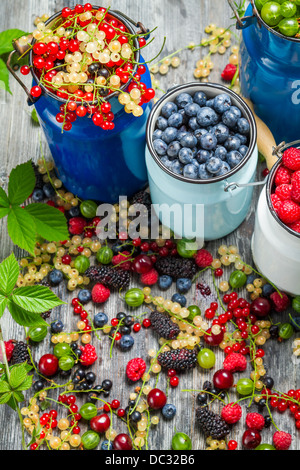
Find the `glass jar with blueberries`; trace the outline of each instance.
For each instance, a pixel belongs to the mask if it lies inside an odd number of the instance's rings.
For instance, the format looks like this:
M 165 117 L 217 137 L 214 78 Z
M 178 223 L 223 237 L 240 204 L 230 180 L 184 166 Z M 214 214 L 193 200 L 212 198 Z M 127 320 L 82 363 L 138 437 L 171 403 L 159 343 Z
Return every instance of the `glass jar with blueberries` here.
M 238 95 L 222 85 L 190 83 L 172 89 L 158 103 L 151 112 L 147 127 L 147 142 L 146 161 L 153 205 L 166 205 L 160 208 L 158 215 L 164 225 L 170 226 L 170 207 L 174 204 L 179 204 L 182 209 L 182 223 L 184 223 L 184 205 L 193 205 L 193 219 L 197 213 L 196 206 L 200 205 L 204 207 L 204 226 L 199 238 L 210 240 L 217 239 L 227 235 L 236 229 L 246 217 L 251 203 L 258 155 L 256 141 L 257 133 L 255 120 L 249 107 Z M 183 226 L 183 236 L 188 237 L 195 236 L 195 232 Z M 174 222 L 170 228 L 174 231 Z M 175 217 L 180 217 L 180 210 Z

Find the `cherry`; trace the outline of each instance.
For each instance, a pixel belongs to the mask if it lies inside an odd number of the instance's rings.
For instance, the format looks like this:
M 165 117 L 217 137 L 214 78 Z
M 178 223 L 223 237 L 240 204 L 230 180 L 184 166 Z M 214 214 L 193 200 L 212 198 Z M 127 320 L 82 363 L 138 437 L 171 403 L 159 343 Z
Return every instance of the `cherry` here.
M 113 442 L 113 446 L 115 450 L 122 450 L 127 451 L 132 450 L 132 443 L 131 439 L 128 435 L 124 434 L 120 434 L 116 436 Z
M 209 328 L 204 336 L 204 341 L 208 344 L 212 346 L 216 346 L 220 344 L 223 341 L 224 337 L 224 331 L 223 333 L 222 329 L 218 335 L 213 334 L 211 330 L 211 328 Z
M 51 354 L 46 354 L 40 358 L 39 365 L 39 369 L 41 373 L 47 377 L 54 376 L 58 369 L 58 358 L 55 356 Z
M 133 268 L 136 273 L 141 274 L 145 274 L 149 272 L 152 269 L 153 265 L 152 261 L 151 260 L 148 256 L 144 255 L 138 255 L 133 262 Z
M 90 424 L 91 429 L 96 432 L 100 433 L 104 433 L 109 429 L 110 425 L 110 419 L 108 415 L 107 414 L 103 414 L 95 417 L 91 419 Z
M 252 302 L 251 307 L 251 313 L 252 313 L 258 317 L 265 317 L 269 315 L 271 311 L 271 304 L 269 300 L 265 298 L 257 298 Z
M 261 441 L 261 437 L 260 433 L 256 430 L 249 429 L 244 432 L 242 439 L 243 446 L 248 449 L 254 449 L 260 445 Z
M 147 400 L 149 407 L 155 410 L 162 409 L 165 405 L 167 401 L 167 398 L 164 392 L 159 389 L 152 389 L 149 393 L 147 397 Z
M 232 373 L 223 369 L 221 369 L 215 373 L 213 377 L 213 381 L 215 388 L 223 390 L 226 389 L 230 389 L 232 386 L 234 382 L 234 378 Z

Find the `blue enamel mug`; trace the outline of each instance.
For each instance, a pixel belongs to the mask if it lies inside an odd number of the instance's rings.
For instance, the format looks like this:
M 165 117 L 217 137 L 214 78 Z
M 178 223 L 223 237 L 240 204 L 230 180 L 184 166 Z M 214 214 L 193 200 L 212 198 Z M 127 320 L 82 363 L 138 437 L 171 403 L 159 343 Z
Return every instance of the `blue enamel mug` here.
M 146 162 L 152 202 L 157 215 L 163 224 L 179 235 L 177 227 L 182 226 L 181 235 L 186 238 L 192 238 L 203 239 L 208 241 L 223 238 L 240 226 L 247 216 L 251 203 L 255 182 L 256 170 L 258 158 L 256 125 L 254 117 L 249 107 L 238 95 L 222 85 L 202 83 L 189 83 L 174 88 L 165 95 L 156 103 L 149 116 L 147 127 L 147 139 Z M 233 169 L 225 175 L 206 180 L 193 180 L 174 173 L 164 166 L 154 149 L 152 137 L 157 120 L 165 103 L 174 100 L 180 94 L 184 92 L 193 94 L 199 91 L 204 92 L 209 99 L 221 93 L 226 93 L 230 95 L 233 104 L 241 110 L 242 114 L 250 123 L 250 138 L 249 149 L 243 160 Z M 170 217 L 170 207 L 177 208 L 174 216 Z M 201 218 L 201 224 L 196 224 L 197 218 Z
M 71 131 L 62 133 L 62 125 L 56 121 L 56 116 L 60 111 L 60 106 L 66 103 L 66 100 L 59 98 L 41 85 L 43 93 L 38 100 L 33 100 L 25 86 L 21 84 L 29 96 L 28 104 L 34 104 L 38 115 L 39 121 L 44 132 L 54 161 L 58 176 L 68 190 L 84 200 L 90 199 L 101 202 L 112 203 L 118 202 L 120 195 L 129 197 L 147 186 L 147 173 L 145 161 L 145 145 L 146 123 L 152 106 L 151 102 L 143 105 L 144 114 L 140 117 L 135 117 L 131 114 L 126 113 L 124 107 L 119 103 L 117 91 L 105 99 L 110 102 L 115 117 L 114 122 L 115 126 L 114 130 L 107 131 L 95 126 L 89 114 L 76 120 L 72 125 Z M 136 23 L 122 13 L 109 10 L 109 16 L 122 22 L 132 34 L 137 34 L 132 25 L 141 28 L 142 32 L 146 31 L 141 23 Z M 139 63 L 145 63 L 140 54 L 138 39 L 135 37 L 135 46 L 137 50 L 135 56 L 136 65 L 133 74 L 135 74 Z M 146 73 L 141 77 L 147 88 L 151 88 L 151 79 L 149 70 L 146 64 Z M 61 11 L 50 18 L 46 23 L 48 27 L 61 15 Z M 32 67 L 33 85 L 37 84 L 38 80 Z M 130 82 L 121 88 L 126 91 Z M 32 50 L 30 56 L 30 64 L 32 64 Z M 20 83 L 20 79 L 10 70 Z
M 240 50 L 240 78 L 242 95 L 252 101 L 255 112 L 265 123 L 274 135 L 276 142 L 299 140 L 300 116 L 300 39 L 286 37 L 268 26 L 261 18 L 255 6 L 254 0 L 251 0 L 244 17 L 239 19 L 236 11 L 238 29 L 242 30 L 242 38 Z

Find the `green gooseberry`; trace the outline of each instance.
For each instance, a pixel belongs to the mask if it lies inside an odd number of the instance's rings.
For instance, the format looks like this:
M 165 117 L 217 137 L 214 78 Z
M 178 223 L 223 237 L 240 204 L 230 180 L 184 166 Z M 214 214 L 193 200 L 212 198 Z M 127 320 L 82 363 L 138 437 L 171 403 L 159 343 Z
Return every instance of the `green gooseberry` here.
M 293 299 L 292 306 L 294 310 L 298 313 L 300 313 L 300 296 L 297 296 L 297 297 Z
M 96 448 L 99 445 L 100 441 L 100 435 L 93 431 L 86 431 L 82 436 L 81 440 L 83 447 L 87 450 L 92 450 Z
M 85 420 L 89 421 L 96 416 L 98 411 L 96 405 L 92 403 L 87 403 L 81 406 L 79 413 Z
M 43 340 L 47 335 L 48 331 L 48 327 L 46 325 L 43 325 L 39 326 L 34 326 L 30 328 L 28 332 L 28 336 L 32 342 L 38 342 L 36 343 L 43 341 Z
M 188 450 L 192 450 L 192 442 L 189 436 L 184 433 L 177 433 L 173 436 L 172 441 L 172 450 L 176 450 L 176 451 L 180 450 L 184 451 Z
M 229 281 L 230 284 L 233 289 L 237 289 L 242 287 L 246 284 L 247 280 L 247 277 L 245 273 L 241 271 L 237 270 L 238 271 L 234 271 L 231 275 Z
M 96 202 L 88 200 L 87 201 L 83 201 L 80 206 L 80 210 L 84 218 L 91 219 L 95 217 L 96 217 L 97 211 L 98 206 Z
M 281 8 L 280 4 L 274 1 L 270 1 L 266 3 L 265 3 L 261 11 L 261 16 L 263 20 L 267 25 L 272 27 L 277 26 L 279 22 L 283 19 L 283 17 L 281 13 Z
M 283 17 L 284 16 L 286 18 L 291 18 L 295 15 L 297 10 L 297 6 L 291 1 L 286 1 L 281 4 L 280 11 Z
M 195 317 L 201 315 L 201 311 L 199 307 L 195 305 L 191 305 L 193 306 L 189 306 L 188 309 L 190 313 L 188 320 L 192 322 Z
M 75 361 L 73 357 L 71 356 L 63 356 L 59 358 L 59 368 L 64 371 L 68 371 L 72 369 L 74 367 L 75 363 Z
M 96 255 L 96 258 L 99 263 L 103 265 L 107 265 L 111 262 L 113 257 L 113 253 L 112 249 L 107 246 L 105 246 L 98 251 Z
M 298 33 L 299 29 L 299 25 L 296 19 L 297 18 L 286 18 L 281 21 L 280 22 L 278 26 L 280 33 L 288 37 L 293 37 Z
M 182 239 L 177 242 L 177 250 L 179 255 L 184 258 L 191 258 L 197 253 L 198 247 L 197 243 L 192 240 Z
M 281 324 L 279 328 L 279 337 L 285 340 L 286 340 L 290 339 L 293 335 L 294 334 L 294 330 L 293 326 L 289 323 L 283 323 L 285 324 Z
M 205 348 L 199 352 L 197 357 L 198 363 L 203 369 L 212 369 L 214 366 L 216 361 L 216 357 L 214 352 L 212 350 Z
M 75 269 L 77 269 L 80 274 L 85 273 L 90 266 L 90 261 L 88 257 L 84 255 L 80 255 L 75 258 L 74 265 Z
M 271 450 L 276 450 L 274 446 L 267 444 L 260 444 L 259 446 L 254 449 L 257 450 L 268 451 Z
M 59 343 L 57 344 L 56 344 L 53 351 L 54 355 L 58 358 L 60 358 L 64 356 L 70 356 L 72 353 L 72 351 L 68 343 Z
M 143 304 L 144 300 L 144 294 L 141 289 L 135 288 L 128 290 L 125 295 L 125 301 L 128 306 L 136 308 L 141 306 Z
M 253 391 L 254 387 L 254 383 L 251 379 L 245 378 L 241 379 L 237 382 L 237 387 L 236 387 L 239 394 L 243 396 L 247 396 L 251 394 Z

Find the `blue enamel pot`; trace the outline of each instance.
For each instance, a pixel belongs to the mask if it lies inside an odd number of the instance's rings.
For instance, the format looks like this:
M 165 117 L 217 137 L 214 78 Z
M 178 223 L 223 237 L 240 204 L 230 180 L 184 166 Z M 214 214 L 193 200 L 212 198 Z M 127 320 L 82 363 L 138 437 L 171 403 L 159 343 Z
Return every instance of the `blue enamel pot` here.
M 191 239 L 195 237 L 200 240 L 215 240 L 224 237 L 235 230 L 243 222 L 247 215 L 251 204 L 258 157 L 256 141 L 257 133 L 255 120 L 249 107 L 238 95 L 222 85 L 201 83 L 191 83 L 176 87 L 167 93 L 155 106 L 151 111 L 147 126 L 147 140 L 146 161 L 152 201 L 157 215 L 163 224 L 171 229 L 179 236 Z M 203 91 L 209 99 L 221 93 L 226 93 L 230 95 L 233 104 L 241 110 L 243 117 L 247 118 L 250 124 L 250 139 L 249 150 L 240 164 L 225 175 L 207 180 L 192 180 L 180 175 L 175 174 L 164 166 L 154 149 L 152 137 L 158 117 L 164 104 L 175 99 L 180 93 L 185 92 L 193 94 L 198 91 Z M 170 215 L 170 208 L 174 209 L 173 214 Z
M 118 102 L 118 91 L 105 98 L 110 102 L 115 117 L 114 122 L 115 126 L 114 130 L 105 131 L 95 125 L 89 115 L 77 119 L 72 125 L 71 131 L 62 133 L 62 124 L 56 121 L 56 116 L 60 111 L 60 106 L 68 101 L 58 97 L 41 84 L 42 94 L 38 100 L 33 100 L 30 96 L 28 101 L 30 105 L 34 103 L 41 126 L 45 134 L 59 177 L 67 189 L 83 200 L 92 199 L 100 202 L 115 203 L 119 200 L 119 196 L 125 196 L 130 197 L 147 185 L 147 173 L 145 161 L 145 145 L 146 123 L 152 106 L 151 102 L 143 105 L 144 115 L 138 118 L 125 112 L 124 106 Z M 110 10 L 108 17 L 117 19 L 123 23 L 131 34 L 137 34 L 134 26 L 141 28 L 141 32 L 147 37 L 147 31 L 141 23 L 136 23 L 122 13 Z M 134 75 L 139 64 L 145 62 L 140 54 L 138 39 L 136 36 L 134 44 L 136 49 Z M 57 25 L 62 12 L 58 12 L 45 23 L 49 28 L 53 24 Z M 142 78 L 147 88 L 151 88 L 151 79 L 149 70 L 145 63 L 146 71 Z M 33 85 L 37 84 L 38 80 L 32 67 Z M 127 91 L 130 81 L 122 87 L 122 91 Z M 29 94 L 27 89 L 18 77 L 14 74 L 25 90 Z M 32 49 L 30 55 L 30 64 L 32 65 Z M 94 10 L 100 8 L 94 6 Z
M 251 1 L 244 18 L 238 19 L 237 25 L 238 29 L 242 29 L 242 38 L 240 52 L 240 76 L 242 95 L 252 101 L 256 113 L 271 130 L 277 142 L 299 140 L 300 113 L 300 39 L 286 37 L 268 26 L 261 18 L 256 8 L 253 0 Z

